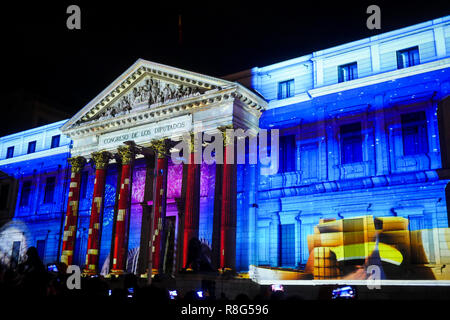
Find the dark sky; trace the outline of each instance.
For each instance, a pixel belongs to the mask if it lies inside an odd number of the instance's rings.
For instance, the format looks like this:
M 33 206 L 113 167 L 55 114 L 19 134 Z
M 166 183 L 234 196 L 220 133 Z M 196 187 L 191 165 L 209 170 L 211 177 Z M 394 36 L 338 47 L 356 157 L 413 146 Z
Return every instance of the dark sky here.
M 113 1 L 102 3 L 73 0 L 50 4 L 18 2 L 11 6 L 1 8 L 2 76 L 4 83 L 1 87 L 2 96 L 21 89 L 37 95 L 60 108 L 73 115 L 140 57 L 141 58 L 214 76 L 220 76 L 257 66 L 263 66 L 307 54 L 311 52 L 450 14 L 450 1 L 364 1 L 350 2 L 298 1 L 294 4 L 288 1 L 257 2 L 253 4 L 223 1 L 211 7 L 203 3 L 187 2 L 183 5 L 163 6 L 154 2 Z M 66 7 L 71 4 L 78 4 L 81 9 L 81 30 L 67 30 L 66 25 Z M 374 3 L 381 7 L 381 31 L 366 28 L 366 7 Z M 2 111 L 17 113 L 18 122 L 25 117 L 19 107 Z M 182 15 L 182 45 L 179 44 L 178 14 Z

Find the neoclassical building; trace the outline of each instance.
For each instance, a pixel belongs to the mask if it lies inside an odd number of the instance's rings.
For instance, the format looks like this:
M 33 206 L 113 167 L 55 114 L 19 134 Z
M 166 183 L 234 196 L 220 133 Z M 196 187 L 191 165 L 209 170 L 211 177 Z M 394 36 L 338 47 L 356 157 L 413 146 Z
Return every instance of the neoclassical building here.
M 343 251 L 356 244 L 361 231 L 366 247 L 375 242 L 383 261 L 399 266 L 412 263 L 438 268 L 450 263 L 448 202 L 450 192 L 441 153 L 444 125 L 439 120 L 438 107 L 450 93 L 450 16 L 342 45 L 264 67 L 257 67 L 221 78 L 216 78 L 140 59 L 70 119 L 0 138 L 0 168 L 4 174 L 0 183 L 2 226 L 0 230 L 0 250 L 3 263 L 17 263 L 28 246 L 35 245 L 46 263 L 57 261 L 80 265 L 86 273 L 119 274 L 126 272 L 146 275 L 150 267 L 155 272 L 177 272 L 186 265 L 190 238 L 197 237 L 210 249 L 211 262 L 215 268 L 248 272 L 250 266 L 273 267 L 309 272 L 308 264 L 314 265 L 314 278 L 319 276 L 318 252 L 332 252 L 334 264 L 350 260 L 350 253 L 341 255 L 338 243 L 324 245 L 327 232 L 354 232 L 344 242 Z M 261 129 L 279 130 L 279 148 L 267 147 L 272 160 L 269 164 L 206 163 L 177 163 L 170 153 L 186 133 L 223 133 L 225 128 L 239 128 L 256 135 Z M 364 216 L 366 226 L 349 231 L 345 223 Z M 270 174 L 261 174 L 266 167 L 279 168 Z M 355 260 L 370 256 L 366 253 Z

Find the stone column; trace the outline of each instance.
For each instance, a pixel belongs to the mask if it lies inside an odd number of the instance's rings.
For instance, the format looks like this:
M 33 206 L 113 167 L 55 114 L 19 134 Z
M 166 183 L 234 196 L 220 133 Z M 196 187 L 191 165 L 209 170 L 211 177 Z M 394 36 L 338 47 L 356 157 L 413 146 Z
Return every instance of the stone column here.
M 65 221 L 64 225 L 63 242 L 61 260 L 61 262 L 69 266 L 72 264 L 75 245 L 77 224 L 78 220 L 78 213 L 80 192 L 81 172 L 86 162 L 85 158 L 81 157 L 73 157 L 68 159 L 68 160 L 71 165 L 71 176 L 68 201 Z
M 148 271 L 150 272 L 154 269 L 159 270 L 161 262 L 161 233 L 163 229 L 163 219 L 165 215 L 166 204 L 167 180 L 168 157 L 167 157 L 169 150 L 169 143 L 165 138 L 160 140 L 156 140 L 152 142 L 152 147 L 157 154 L 156 169 L 153 198 L 153 208 L 152 212 L 153 216 L 153 228 L 151 245 L 152 258 L 151 263 L 153 269 Z
M 122 163 L 122 169 L 119 189 L 119 193 L 117 211 L 115 215 L 115 231 L 113 239 L 113 261 L 111 273 L 116 274 L 122 274 L 125 269 L 125 265 L 127 257 L 126 239 L 127 233 L 127 223 L 129 215 L 130 206 L 131 186 L 132 165 L 134 158 L 134 151 L 132 146 L 127 145 L 118 147 L 118 153 Z
M 148 262 L 149 256 L 149 250 L 151 235 L 151 224 L 152 206 L 150 203 L 153 197 L 154 172 L 155 170 L 155 156 L 145 155 L 144 158 L 146 164 L 145 175 L 145 180 L 144 193 L 143 198 L 141 203 L 142 209 L 141 235 L 140 244 L 139 256 L 138 269 L 138 273 L 142 275 L 147 273 Z
M 195 144 L 193 140 L 193 135 L 192 137 L 190 146 L 189 163 L 184 164 L 183 170 L 186 170 L 186 187 L 184 211 L 184 222 L 183 245 L 183 267 L 187 267 L 189 242 L 193 238 L 198 238 L 199 226 L 200 190 L 200 173 L 201 169 L 200 164 L 195 164 L 195 152 L 198 151 L 194 148 Z
M 234 146 L 234 136 L 229 136 L 226 131 L 226 129 L 232 129 L 228 127 L 226 128 L 222 128 L 224 147 L 222 173 L 222 200 L 220 214 L 220 269 L 224 270 L 228 269 L 233 270 L 235 269 L 236 252 L 236 170 Z M 231 154 L 227 156 L 228 152 Z
M 88 237 L 88 241 L 85 267 L 84 274 L 98 274 L 98 262 L 100 245 L 101 227 L 102 221 L 104 196 L 106 176 L 106 168 L 112 155 L 108 152 L 94 152 L 92 155 L 96 170 L 95 177 L 94 186 Z

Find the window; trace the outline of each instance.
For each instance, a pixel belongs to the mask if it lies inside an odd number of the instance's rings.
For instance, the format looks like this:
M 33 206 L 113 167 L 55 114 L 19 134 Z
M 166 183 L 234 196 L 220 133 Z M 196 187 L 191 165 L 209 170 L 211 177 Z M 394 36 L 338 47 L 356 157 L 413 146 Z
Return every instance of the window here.
M 300 146 L 300 169 L 302 173 L 302 179 L 306 179 L 317 178 L 318 164 L 318 147 L 317 143 L 312 143 L 308 144 L 304 144 Z
M 290 79 L 292 80 L 282 81 L 284 82 L 279 82 L 278 87 L 278 99 L 284 99 L 290 97 L 292 97 L 294 94 L 294 79 Z
M 44 262 L 45 254 L 45 247 L 46 241 L 44 240 L 37 240 L 36 248 L 38 253 L 38 255 L 42 262 L 43 260 Z
M 281 266 L 295 266 L 295 224 L 286 224 L 281 226 L 281 248 L 280 246 L 281 254 Z
M 22 185 L 22 189 L 21 194 L 19 205 L 22 206 L 28 206 L 31 192 L 31 181 L 24 181 Z
M 10 146 L 12 147 L 8 147 L 7 150 L 6 158 L 9 159 L 7 158 L 12 158 L 14 155 L 14 146 Z
M 296 153 L 295 142 L 295 135 L 287 135 L 285 136 L 281 136 L 279 146 L 280 146 L 279 161 L 279 172 L 288 172 L 295 171 L 295 162 L 296 158 L 295 157 Z
M 405 156 L 409 155 L 422 154 L 428 152 L 428 138 L 427 131 L 426 116 L 424 111 L 417 112 L 401 115 L 402 134 L 403 146 L 403 153 Z
M 397 51 L 397 65 L 398 69 L 406 68 L 412 66 L 417 65 L 420 63 L 418 46 L 414 46 L 416 47 L 413 47 Z
M 51 144 L 51 148 L 55 148 L 59 147 L 60 141 L 60 135 L 54 135 L 56 136 L 52 136 Z
M 353 163 L 362 161 L 362 140 L 361 125 L 360 121 L 355 123 L 348 124 L 340 126 L 341 155 L 341 163 L 344 164 Z
M 357 64 L 358 63 L 354 62 L 349 64 L 338 66 L 338 81 L 339 83 L 353 80 L 357 78 Z
M 32 141 L 28 143 L 28 148 L 27 152 L 28 154 L 33 153 L 35 152 L 36 146 L 36 141 Z
M 47 177 L 45 186 L 44 199 L 44 203 L 47 204 L 52 203 L 54 199 L 54 194 L 56 178 L 54 177 Z

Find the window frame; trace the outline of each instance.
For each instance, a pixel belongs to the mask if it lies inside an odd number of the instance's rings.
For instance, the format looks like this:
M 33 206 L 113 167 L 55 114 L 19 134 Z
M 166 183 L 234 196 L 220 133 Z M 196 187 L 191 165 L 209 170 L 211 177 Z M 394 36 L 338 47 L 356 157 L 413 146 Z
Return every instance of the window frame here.
M 412 47 L 411 47 L 399 50 L 396 51 L 397 63 L 397 69 L 402 69 L 418 65 L 420 64 L 420 55 L 419 46 L 414 46 Z M 404 66 L 404 60 L 401 58 L 404 57 L 405 52 L 408 56 L 408 65 Z M 411 53 L 414 53 L 417 52 L 417 62 L 414 58 L 414 56 L 411 56 Z
M 295 232 L 296 228 L 295 227 L 295 223 L 288 223 L 286 224 L 280 224 L 279 228 L 280 234 L 280 245 L 279 243 L 280 253 L 279 258 L 280 266 L 296 266 L 296 257 L 295 248 L 296 236 Z
M 355 62 L 353 62 L 338 66 L 338 83 L 346 82 L 358 79 L 358 65 L 356 60 Z M 345 71 L 343 70 L 347 70 L 347 75 L 345 78 L 343 72 Z M 351 74 L 351 79 L 350 77 Z
M 51 144 L 50 148 L 52 149 L 54 148 L 58 148 L 60 145 L 60 139 L 61 135 L 59 134 L 57 135 L 52 136 L 51 140 Z M 57 140 L 56 146 L 55 144 L 54 146 L 54 141 L 56 141 Z
M 19 202 L 19 207 L 25 207 L 29 206 L 30 197 L 32 192 L 32 182 L 31 180 L 27 180 L 22 182 L 22 186 L 21 191 Z M 24 195 L 24 188 L 25 184 L 29 185 L 28 195 L 27 196 L 26 202 L 25 204 Z
M 29 141 L 28 144 L 27 150 L 27 154 L 35 153 L 36 151 L 36 149 L 37 141 L 35 140 L 31 141 Z
M 286 135 L 280 136 L 279 145 L 280 150 L 279 157 L 279 172 L 281 173 L 296 172 L 296 134 L 288 134 Z
M 340 156 L 340 161 L 342 165 L 352 164 L 359 163 L 364 161 L 363 148 L 363 144 L 364 140 L 362 131 L 363 127 L 361 121 L 358 121 L 341 124 L 339 127 L 339 139 L 341 155 Z M 359 135 L 354 133 L 358 131 L 351 132 L 353 131 L 344 132 L 343 128 L 352 126 L 354 125 L 359 125 Z M 352 150 L 351 154 L 346 153 L 347 147 L 345 146 L 349 146 Z M 357 148 L 360 153 L 355 153 L 357 143 L 359 145 Z
M 44 239 L 40 239 L 36 240 L 36 248 L 38 252 L 39 258 L 43 261 L 45 260 L 46 246 L 46 240 Z
M 14 157 L 14 148 L 15 150 L 14 146 L 9 146 L 7 149 L 6 155 L 6 159 L 9 159 Z
M 279 82 L 278 83 L 278 96 L 277 94 L 278 100 L 280 100 L 292 97 L 295 95 L 295 83 L 293 78 L 291 79 Z M 282 91 L 283 86 L 286 86 L 285 95 L 283 95 L 283 89 Z
M 411 111 L 413 112 L 402 113 L 400 116 L 401 131 L 403 156 L 413 156 L 421 154 L 425 154 L 429 153 L 428 128 L 427 122 L 427 118 L 425 110 Z M 416 127 L 417 131 L 416 136 L 412 139 L 416 141 L 413 145 L 406 142 L 411 140 L 409 139 L 413 134 L 406 132 L 413 128 Z M 415 114 L 420 114 L 424 117 L 419 117 L 414 120 L 413 116 L 411 116 Z M 411 117 L 412 119 L 407 120 L 406 117 Z M 407 133 L 408 135 L 404 134 Z
M 43 204 L 50 204 L 54 203 L 55 192 L 56 186 L 56 176 L 48 176 L 45 181 L 44 192 L 43 200 Z M 48 186 L 53 184 L 53 188 L 50 190 Z M 52 179 L 54 182 L 51 184 L 49 184 L 49 180 Z M 49 194 L 51 194 L 51 199 L 48 197 L 50 197 Z

